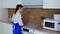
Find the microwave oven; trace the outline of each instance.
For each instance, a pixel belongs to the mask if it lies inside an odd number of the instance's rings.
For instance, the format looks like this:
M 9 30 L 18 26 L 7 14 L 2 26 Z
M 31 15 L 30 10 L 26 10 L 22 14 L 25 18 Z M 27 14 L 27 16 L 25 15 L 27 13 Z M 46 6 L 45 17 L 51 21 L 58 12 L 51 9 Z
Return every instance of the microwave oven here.
M 43 22 L 43 28 L 56 31 L 60 31 L 60 22 L 58 21 L 56 21 L 52 19 L 44 19 Z

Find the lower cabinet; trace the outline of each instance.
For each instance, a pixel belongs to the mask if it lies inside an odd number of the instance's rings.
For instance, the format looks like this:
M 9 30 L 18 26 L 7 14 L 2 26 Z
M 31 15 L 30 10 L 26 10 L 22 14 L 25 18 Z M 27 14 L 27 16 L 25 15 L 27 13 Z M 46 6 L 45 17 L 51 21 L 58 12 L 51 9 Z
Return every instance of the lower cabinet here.
M 35 29 L 34 34 L 42 34 L 44 33 L 37 30 L 36 31 Z
M 0 22 L 0 28 L 1 26 L 0 31 L 1 33 L 0 34 L 13 34 L 13 31 L 12 24 L 8 24 L 6 23 Z
M 0 24 L 0 34 L 3 34 L 2 28 L 3 30 L 2 23 L 0 23 Z
M 24 34 L 32 34 L 32 33 L 24 31 L 21 32 Z
M 49 34 L 49 33 L 38 30 L 34 30 L 34 34 Z

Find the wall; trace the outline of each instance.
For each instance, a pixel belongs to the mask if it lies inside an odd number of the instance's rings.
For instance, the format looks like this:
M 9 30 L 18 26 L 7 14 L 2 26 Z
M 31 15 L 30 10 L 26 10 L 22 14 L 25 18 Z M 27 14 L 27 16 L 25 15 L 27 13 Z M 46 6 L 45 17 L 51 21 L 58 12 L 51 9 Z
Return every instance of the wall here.
M 0 34 L 2 34 L 2 26 L 0 24 Z M 1 4 L 3 3 L 1 1 L 3 0 L 0 0 L 0 11 L 2 6 Z
M 4 20 L 8 19 L 8 9 L 6 9 L 2 8 L 2 0 L 0 0 L 0 20 Z M 0 22 L 0 34 L 3 34 L 3 30 L 4 32 L 2 24 Z
M 2 26 L 0 22 L 0 34 L 2 34 Z M 0 0 L 0 11 L 2 6 L 1 4 L 3 3 L 1 1 L 3 0 Z
M 42 21 L 41 17 L 49 18 L 53 18 L 53 15 L 56 14 L 60 14 L 60 9 L 47 9 L 35 8 L 25 8 L 23 14 L 24 20 L 23 18 L 24 23 L 25 21 L 33 23 L 36 23 L 41 25 L 43 23 L 43 19 Z M 13 15 L 10 15 L 14 13 L 12 12 L 16 9 L 8 9 L 9 13 L 8 11 L 9 17 L 9 18 Z
M 0 10 L 0 20 L 4 20 L 8 19 L 8 9 L 4 9 L 2 7 Z
M 0 0 L 0 20 L 4 20 L 8 19 L 8 9 L 2 8 L 2 3 L 3 5 L 2 0 Z
M 0 8 L 2 8 L 2 6 L 1 3 L 2 5 L 2 0 L 0 0 Z
M 53 18 L 53 14 L 60 14 L 60 10 L 58 9 L 43 9 L 35 8 L 37 9 L 31 8 L 33 9 L 24 9 L 24 13 L 23 11 L 24 15 L 24 21 L 27 21 L 33 23 L 37 23 L 41 25 L 43 22 L 43 20 L 41 18 L 42 16 L 46 18 Z

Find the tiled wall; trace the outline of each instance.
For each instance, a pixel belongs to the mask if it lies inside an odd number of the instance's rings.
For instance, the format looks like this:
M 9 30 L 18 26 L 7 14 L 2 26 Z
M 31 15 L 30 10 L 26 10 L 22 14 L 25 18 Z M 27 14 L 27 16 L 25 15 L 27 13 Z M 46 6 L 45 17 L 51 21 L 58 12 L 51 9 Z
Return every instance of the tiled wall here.
M 26 8 L 25 7 L 23 14 L 24 20 L 22 21 L 25 21 L 33 23 L 37 23 L 41 25 L 43 22 L 41 21 L 44 21 L 40 18 L 42 17 L 49 18 L 53 18 L 53 15 L 56 14 L 60 14 L 60 9 L 47 9 L 35 8 L 28 8 L 30 9 Z M 9 18 L 10 18 L 12 13 L 13 13 L 15 9 L 10 9 L 12 8 L 8 9 L 9 13 L 7 14 L 9 14 Z

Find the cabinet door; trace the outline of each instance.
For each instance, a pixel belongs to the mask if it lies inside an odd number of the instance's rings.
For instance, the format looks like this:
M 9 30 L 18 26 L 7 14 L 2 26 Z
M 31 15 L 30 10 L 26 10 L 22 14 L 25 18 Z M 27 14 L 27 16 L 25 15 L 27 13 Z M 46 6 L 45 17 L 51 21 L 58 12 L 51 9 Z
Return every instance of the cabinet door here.
M 35 29 L 34 34 L 51 34 L 43 31 L 42 31 L 36 30 Z
M 24 34 L 32 34 L 32 33 L 24 31 L 21 32 Z
M 7 23 L 0 22 L 0 31 L 1 33 L 0 34 L 13 34 L 13 29 L 11 24 L 7 24 Z
M 15 8 L 17 4 L 21 4 L 21 0 L 3 0 L 3 8 Z
M 42 5 L 43 4 L 43 0 L 22 0 L 22 4 L 25 5 Z
M 1 21 L 0 24 L 0 34 L 3 34 L 3 27 Z
M 44 33 L 37 30 L 36 31 L 35 29 L 34 34 L 42 34 Z
M 4 34 L 13 34 L 13 31 L 12 24 L 10 24 L 4 23 L 3 26 L 3 30 Z
M 60 3 L 59 5 L 60 1 L 60 0 L 43 0 L 43 8 L 51 8 L 56 9 L 60 9 Z

